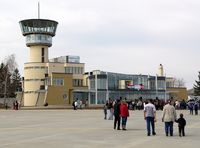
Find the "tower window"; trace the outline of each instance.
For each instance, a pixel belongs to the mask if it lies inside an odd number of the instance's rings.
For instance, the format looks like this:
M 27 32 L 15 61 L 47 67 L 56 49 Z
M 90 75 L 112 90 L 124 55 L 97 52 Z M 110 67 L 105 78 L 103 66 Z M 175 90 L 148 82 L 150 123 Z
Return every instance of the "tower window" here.
M 42 56 L 44 56 L 44 48 L 42 48 Z
M 41 53 L 41 62 L 44 63 L 44 48 L 42 48 Z
M 44 63 L 44 57 L 42 57 L 42 63 Z

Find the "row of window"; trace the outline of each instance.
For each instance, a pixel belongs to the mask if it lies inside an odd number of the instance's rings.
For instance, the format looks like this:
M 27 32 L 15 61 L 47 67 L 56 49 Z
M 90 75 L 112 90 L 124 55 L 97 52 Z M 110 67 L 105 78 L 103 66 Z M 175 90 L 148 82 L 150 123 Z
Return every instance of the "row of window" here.
M 65 73 L 70 74 L 83 74 L 84 72 L 83 67 L 65 67 Z M 27 67 L 23 68 L 26 70 L 27 69 L 46 69 L 49 67 L 41 66 L 29 66 L 31 67 Z M 44 48 L 42 51 L 42 56 L 43 54 L 42 58 L 42 62 L 44 62 Z
M 52 42 L 52 37 L 48 35 L 38 34 L 29 34 L 31 35 L 27 35 L 26 38 L 26 43 L 37 43 L 35 42 L 40 43 L 47 43 L 51 44 Z
M 64 86 L 64 78 L 54 78 L 53 81 L 53 85 L 58 86 Z M 83 80 L 81 79 L 73 79 L 73 86 L 83 86 Z M 45 81 L 45 79 L 25 79 L 25 81 Z M 50 85 L 49 79 L 47 80 L 46 78 L 46 85 Z
M 49 32 L 54 33 L 55 27 L 54 26 L 42 27 L 35 27 L 23 26 L 23 28 L 22 26 L 23 32 L 27 33 L 32 32 L 47 32 L 48 33 Z
M 44 81 L 46 79 L 26 79 L 23 81 Z
M 36 91 L 26 91 L 23 93 L 39 93 Z
M 26 70 L 27 69 L 45 69 L 47 67 L 43 66 L 29 66 L 31 67 L 27 67 L 23 68 Z
M 63 86 L 64 84 L 64 79 L 62 78 L 54 78 L 53 81 L 53 85 L 58 86 Z M 73 86 L 83 86 L 83 80 L 81 79 L 73 79 Z M 49 82 L 45 83 L 48 84 L 49 84 Z
M 84 73 L 83 68 L 84 67 L 65 67 L 65 73 L 72 74 L 83 74 Z

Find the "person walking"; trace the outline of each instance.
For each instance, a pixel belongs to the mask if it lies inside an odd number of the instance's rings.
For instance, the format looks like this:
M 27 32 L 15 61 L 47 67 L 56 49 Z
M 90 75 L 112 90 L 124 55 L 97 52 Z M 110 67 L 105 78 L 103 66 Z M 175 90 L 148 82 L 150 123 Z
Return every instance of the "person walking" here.
M 114 129 L 116 129 L 116 124 L 117 126 L 117 130 L 121 130 L 120 127 L 120 119 L 121 121 L 120 114 L 120 100 L 116 100 L 116 103 L 114 105 Z
M 123 100 L 121 101 L 120 110 L 120 116 L 122 119 L 122 130 L 126 130 L 126 127 L 127 119 L 129 116 L 128 106 L 125 100 Z
M 194 105 L 194 101 L 189 101 L 188 104 L 188 108 L 190 111 L 190 115 L 193 115 Z
M 113 120 L 113 102 L 110 98 L 109 101 L 107 108 L 108 108 L 108 120 Z
M 198 115 L 199 104 L 198 101 L 195 101 L 194 105 L 195 115 Z
M 177 115 L 176 117 L 176 111 L 174 106 L 172 105 L 171 104 L 171 100 L 169 100 L 167 104 L 164 106 L 162 116 L 162 122 L 165 122 L 165 133 L 167 137 L 169 133 L 171 137 L 172 135 L 173 137 L 173 124 L 176 119 Z
M 149 99 L 148 102 L 144 107 L 144 119 L 146 120 L 147 130 L 147 136 L 150 136 L 151 134 L 151 127 L 152 129 L 152 135 L 156 135 L 155 129 L 156 115 L 156 109 L 153 103 L 153 100 L 151 99 Z

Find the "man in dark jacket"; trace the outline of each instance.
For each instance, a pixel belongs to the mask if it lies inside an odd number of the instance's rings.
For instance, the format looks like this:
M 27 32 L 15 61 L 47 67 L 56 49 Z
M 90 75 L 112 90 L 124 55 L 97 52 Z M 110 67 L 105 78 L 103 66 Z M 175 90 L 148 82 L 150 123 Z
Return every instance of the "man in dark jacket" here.
M 120 100 L 119 101 L 118 99 L 114 105 L 114 118 L 115 116 L 114 121 L 114 129 L 116 129 L 116 125 L 118 122 L 117 130 L 120 130 Z

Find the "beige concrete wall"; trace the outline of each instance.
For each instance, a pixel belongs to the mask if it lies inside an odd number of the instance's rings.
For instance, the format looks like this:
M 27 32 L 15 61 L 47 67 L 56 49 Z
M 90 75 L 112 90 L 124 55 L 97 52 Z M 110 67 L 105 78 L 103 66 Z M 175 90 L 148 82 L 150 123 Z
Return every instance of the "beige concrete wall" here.
M 53 86 L 48 86 L 47 94 L 46 98 L 46 102 L 50 105 L 71 105 L 73 97 L 72 99 L 72 92 L 73 88 L 72 83 L 72 74 L 62 74 L 58 73 L 56 74 L 54 73 L 51 75 L 52 79 L 57 78 L 64 78 L 64 85 L 62 86 L 57 86 L 51 85 Z M 65 99 L 63 95 L 67 94 L 65 95 L 67 95 L 67 100 L 66 97 Z
M 83 69 L 83 73 L 84 71 L 84 64 L 82 63 L 77 63 L 79 64 L 75 63 L 48 63 L 47 65 L 49 68 L 49 74 L 54 73 L 65 73 L 65 67 L 82 67 Z M 83 74 L 73 74 L 73 79 L 83 79 Z
M 188 93 L 186 88 L 184 87 L 180 87 L 182 88 L 167 88 L 168 93 L 169 92 L 171 98 L 172 96 L 175 100 L 179 100 L 180 101 L 184 99 L 185 100 L 187 100 L 188 96 Z
M 39 95 L 36 106 L 44 106 L 45 102 L 45 100 L 46 92 L 40 92 Z
M 24 78 L 27 79 L 39 79 L 44 78 L 45 70 L 46 69 L 28 69 L 24 71 Z
M 24 93 L 25 91 L 24 98 L 24 106 L 36 106 L 36 104 L 38 97 L 38 91 L 40 90 L 40 86 L 45 84 L 44 83 L 44 82 L 46 70 L 46 63 L 26 63 L 24 66 Z
M 89 80 L 88 76 L 89 78 L 89 75 L 85 75 L 87 74 L 83 75 L 83 86 L 88 86 L 89 89 L 90 87 Z
M 65 63 L 64 66 L 67 67 L 82 67 L 83 69 L 83 74 L 73 74 L 73 79 L 83 79 L 83 75 L 85 70 L 85 64 L 83 63 Z
M 57 72 L 55 73 L 64 73 L 65 71 L 64 67 L 64 63 L 47 63 L 48 68 L 48 72 L 49 74 Z
M 24 93 L 24 106 L 36 106 L 37 99 L 38 97 L 38 93 Z
M 45 51 L 44 56 L 44 62 L 48 62 L 48 46 L 32 46 L 30 47 L 29 62 L 41 62 L 41 57 L 42 57 L 41 53 L 43 53 L 41 51 L 43 47 L 44 49 L 44 53 Z
M 25 88 L 24 90 L 25 92 L 28 91 L 38 91 L 39 90 L 41 85 L 44 85 L 44 82 L 42 81 L 34 81 L 36 82 L 32 81 L 25 82 L 25 86 L 24 84 Z

